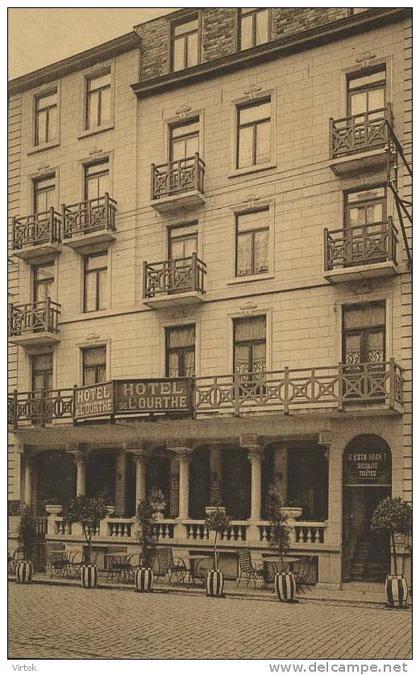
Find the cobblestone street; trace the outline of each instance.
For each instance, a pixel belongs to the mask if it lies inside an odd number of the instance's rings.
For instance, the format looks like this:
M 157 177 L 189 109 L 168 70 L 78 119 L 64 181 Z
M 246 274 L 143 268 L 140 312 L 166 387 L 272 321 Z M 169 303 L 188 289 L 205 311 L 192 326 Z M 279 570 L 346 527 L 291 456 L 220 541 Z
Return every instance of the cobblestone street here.
M 9 586 L 9 658 L 65 658 L 70 659 L 111 658 L 203 658 L 261 658 L 280 659 L 284 658 L 407 659 L 411 654 L 411 612 L 339 604 L 331 602 L 302 602 L 292 605 L 284 605 L 270 598 L 265 601 L 238 598 L 212 599 L 200 594 L 193 595 L 156 592 L 150 595 L 115 589 L 100 589 L 92 590 L 36 584 L 22 587 L 12 582 Z

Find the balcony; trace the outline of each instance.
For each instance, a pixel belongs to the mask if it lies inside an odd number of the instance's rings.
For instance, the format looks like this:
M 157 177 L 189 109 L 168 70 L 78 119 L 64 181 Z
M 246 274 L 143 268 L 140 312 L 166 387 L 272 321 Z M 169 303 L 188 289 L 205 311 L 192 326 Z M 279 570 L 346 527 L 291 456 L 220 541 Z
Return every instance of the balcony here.
M 13 217 L 12 230 L 12 255 L 31 262 L 39 261 L 46 256 L 59 254 L 61 250 L 61 215 L 54 210 L 54 208 L 51 208 L 47 211 L 23 217 Z
M 63 204 L 63 235 L 64 243 L 76 250 L 85 249 L 89 246 L 100 244 L 104 244 L 109 245 L 115 238 L 115 230 L 116 232 L 115 220 L 117 203 L 107 193 L 102 197 L 97 198 L 76 203 L 68 206 Z
M 335 120 L 330 117 L 330 168 L 336 176 L 344 176 L 365 170 L 376 170 L 384 168 L 387 164 L 388 154 L 389 126 L 392 126 L 392 114 L 390 105 L 384 108 Z
M 160 165 L 151 164 L 151 206 L 160 213 L 166 213 L 175 210 L 186 208 L 193 208 L 205 203 L 204 190 L 204 176 L 205 166 L 198 153 L 193 157 L 174 161 Z
M 32 346 L 53 344 L 60 341 L 58 325 L 58 322 L 61 311 L 61 306 L 48 298 L 46 300 L 19 305 L 11 304 L 9 307 L 9 340 L 14 344 L 24 346 Z
M 192 388 L 192 406 L 184 409 L 193 418 L 233 415 L 309 413 L 330 411 L 345 414 L 352 411 L 382 414 L 388 412 L 401 413 L 403 408 L 403 371 L 393 358 L 386 362 L 354 364 L 340 364 L 329 367 L 306 368 L 254 373 L 239 376 L 230 374 L 201 377 L 190 380 L 186 378 L 164 378 L 161 384 L 169 383 L 184 394 L 189 381 Z M 8 400 L 8 422 L 14 427 L 67 419 L 74 421 L 82 417 L 78 408 L 78 392 L 83 391 L 84 387 L 47 391 L 42 397 L 40 392 L 15 392 Z M 109 388 L 110 392 L 116 391 L 109 413 L 100 415 L 110 418 L 136 415 L 136 405 L 123 405 L 122 400 L 125 395 L 119 391 L 127 385 L 132 388 L 126 396 L 135 396 L 135 386 L 141 386 L 142 392 L 151 380 L 115 380 L 97 386 Z M 83 410 L 82 419 L 97 419 L 99 414 L 96 408 L 87 413 Z M 137 414 L 144 416 L 148 411 L 143 407 L 137 409 Z
M 375 277 L 395 275 L 397 273 L 396 250 L 398 240 L 397 231 L 390 216 L 386 222 L 366 225 L 331 231 L 324 229 L 324 277 L 332 283 L 337 283 Z
M 173 260 L 167 260 L 155 263 L 144 262 L 143 282 L 144 294 L 144 304 L 151 308 L 163 308 L 200 303 L 204 300 L 204 277 L 206 273 L 206 265 L 194 253 L 191 257 L 181 258 Z

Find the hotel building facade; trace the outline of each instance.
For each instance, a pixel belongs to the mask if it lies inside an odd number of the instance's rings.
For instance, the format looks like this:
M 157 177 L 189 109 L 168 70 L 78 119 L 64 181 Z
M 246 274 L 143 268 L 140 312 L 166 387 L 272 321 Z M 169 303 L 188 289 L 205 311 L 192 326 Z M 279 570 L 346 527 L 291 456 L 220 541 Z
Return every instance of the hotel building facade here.
M 83 534 L 45 506 L 64 503 L 77 494 L 102 495 L 113 508 L 93 539 L 100 556 L 112 550 L 136 551 L 135 505 L 155 487 L 164 494 L 158 528 L 160 543 L 181 554 L 210 550 L 204 520 L 206 506 L 222 503 L 233 520 L 222 536 L 222 564 L 227 576 L 236 577 L 238 549 L 249 548 L 259 560 L 268 552 L 270 529 L 265 512 L 266 495 L 274 488 L 302 515 L 290 520 L 292 553 L 311 556 L 313 582 L 336 588 L 349 580 L 382 580 L 389 569 L 389 543 L 369 529 L 370 514 L 380 499 L 391 494 L 411 501 L 412 480 L 411 391 L 412 318 L 411 295 L 411 10 L 402 8 L 202 8 L 176 11 L 135 27 L 131 33 L 10 82 L 9 155 L 9 539 L 13 550 L 22 504 L 31 504 L 37 516 L 41 548 L 81 550 Z M 410 542 L 398 541 L 399 567 L 410 578 Z

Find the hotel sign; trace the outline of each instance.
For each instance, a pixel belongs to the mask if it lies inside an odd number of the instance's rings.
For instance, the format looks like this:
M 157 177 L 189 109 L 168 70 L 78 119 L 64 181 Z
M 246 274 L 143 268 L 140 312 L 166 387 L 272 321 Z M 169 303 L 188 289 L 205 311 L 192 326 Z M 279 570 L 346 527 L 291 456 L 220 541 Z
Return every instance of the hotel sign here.
M 385 450 L 365 450 L 347 452 L 345 456 L 344 463 L 344 485 L 391 485 L 391 455 L 389 451 Z
M 74 389 L 74 419 L 84 419 L 97 417 L 130 414 L 140 414 L 180 412 L 192 412 L 192 380 L 188 378 L 165 378 L 163 379 L 150 379 L 116 380 L 109 382 Z

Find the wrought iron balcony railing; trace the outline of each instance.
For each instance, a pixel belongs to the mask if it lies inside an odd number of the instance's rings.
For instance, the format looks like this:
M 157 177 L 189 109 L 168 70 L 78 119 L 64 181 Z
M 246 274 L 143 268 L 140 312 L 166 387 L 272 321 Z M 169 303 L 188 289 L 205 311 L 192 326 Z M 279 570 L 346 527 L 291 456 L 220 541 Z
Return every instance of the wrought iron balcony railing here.
M 204 277 L 206 273 L 206 264 L 198 258 L 195 252 L 190 257 L 167 260 L 155 263 L 150 263 L 144 262 L 144 298 L 153 298 L 162 295 L 191 292 L 204 293 Z
M 14 217 L 12 227 L 12 244 L 13 250 L 20 250 L 25 247 L 29 247 L 47 243 L 59 243 L 61 239 L 61 215 L 55 211 L 52 206 L 48 211 L 30 215 L 25 217 Z
M 12 304 L 9 305 L 9 336 L 12 337 L 22 336 L 26 334 L 59 333 L 58 322 L 61 311 L 61 305 L 48 298 L 45 300 L 18 305 Z
M 387 261 L 396 262 L 397 231 L 390 216 L 387 221 L 365 225 L 355 226 L 344 229 L 332 230 L 324 229 L 324 265 L 325 271 L 341 268 Z
M 323 409 L 349 410 L 362 407 L 385 408 L 401 412 L 403 403 L 403 374 L 400 366 L 391 359 L 387 362 L 352 364 L 340 364 L 329 367 L 306 368 L 256 373 L 202 377 L 193 379 L 193 405 L 190 411 L 191 416 L 222 415 L 238 415 L 249 413 L 288 413 L 293 410 L 310 411 Z M 69 418 L 75 420 L 77 388 L 38 392 L 14 392 L 8 402 L 8 419 L 11 426 L 38 424 Z
M 107 193 L 102 197 L 62 206 L 63 214 L 63 238 L 68 240 L 75 236 L 86 235 L 102 231 L 107 232 L 116 232 L 115 220 L 117 203 Z
M 152 164 L 151 169 L 151 199 L 155 200 L 191 191 L 204 192 L 204 178 L 205 164 L 196 152 L 195 156 L 170 162 L 165 164 L 159 165 Z
M 392 125 L 392 114 L 390 104 L 386 108 L 382 108 L 372 111 L 334 120 L 330 117 L 330 159 L 337 158 L 372 149 L 377 149 L 384 146 L 388 143 L 388 125 Z

